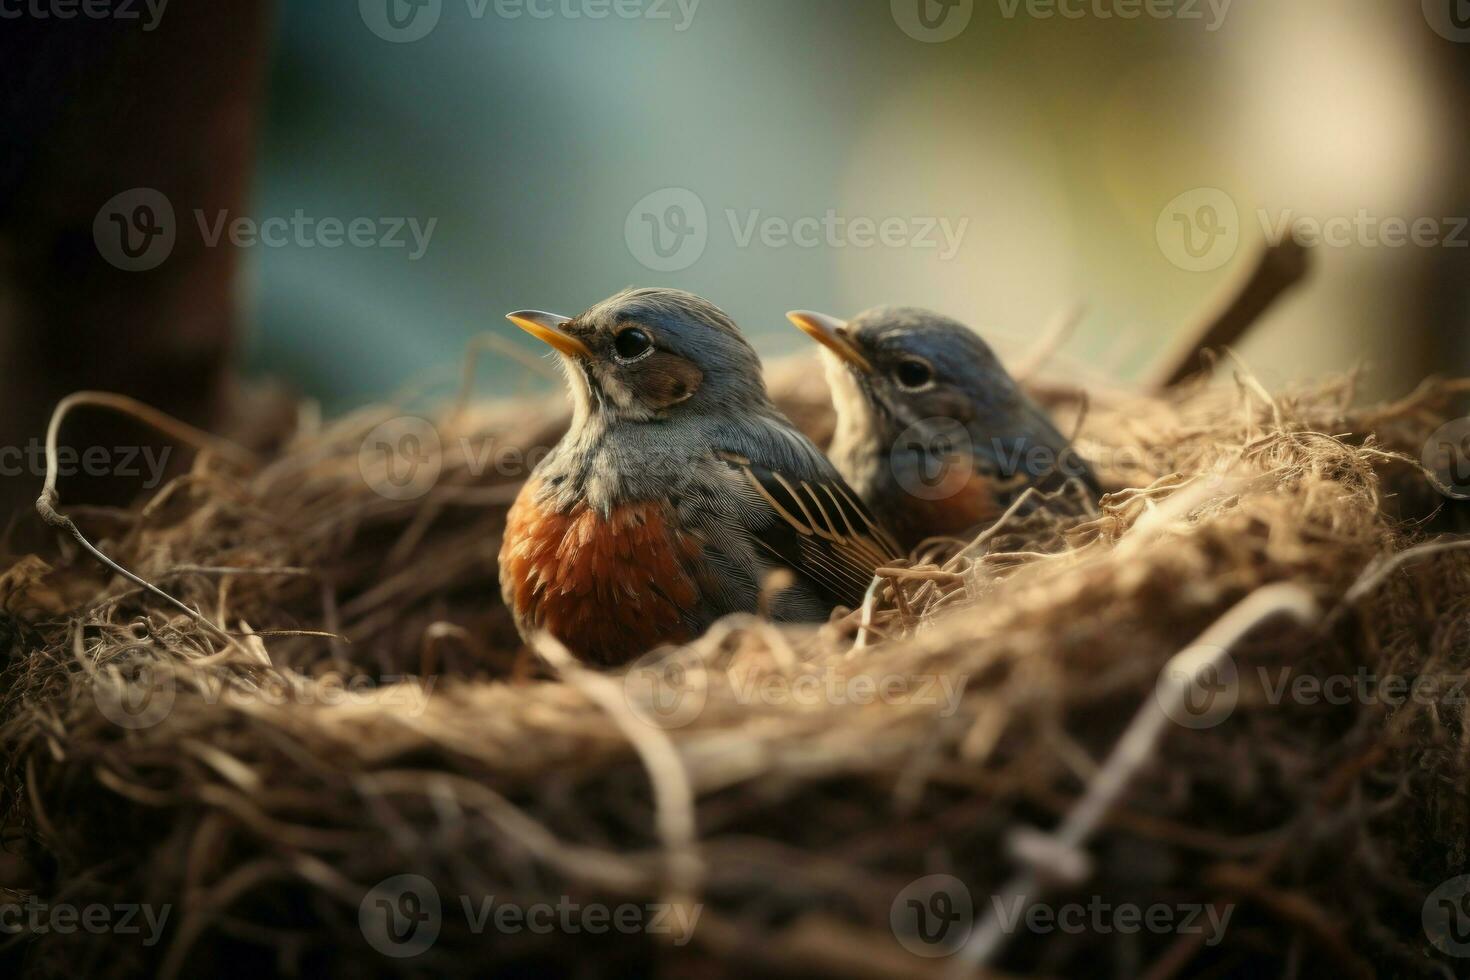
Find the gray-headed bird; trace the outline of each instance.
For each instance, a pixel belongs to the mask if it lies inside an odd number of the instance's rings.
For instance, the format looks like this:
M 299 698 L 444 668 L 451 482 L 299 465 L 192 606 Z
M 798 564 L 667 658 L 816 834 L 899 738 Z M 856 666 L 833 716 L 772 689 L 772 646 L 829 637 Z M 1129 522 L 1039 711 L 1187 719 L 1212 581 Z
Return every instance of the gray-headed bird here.
M 963 324 L 936 313 L 915 308 L 878 308 L 865 312 L 849 323 L 824 314 L 803 311 L 787 314 L 792 323 L 822 345 L 838 423 L 829 455 L 838 470 L 905 550 L 931 537 L 962 535 L 994 520 L 1030 486 L 1049 493 L 1076 479 L 1095 500 L 1102 492 L 1090 467 L 1071 447 L 1046 413 L 1024 393 L 983 339 Z
M 623 663 L 656 646 L 691 641 L 721 615 L 765 609 L 777 621 L 825 621 L 835 606 L 858 607 L 876 569 L 897 554 L 897 547 L 825 457 L 770 402 L 758 357 L 728 315 L 697 296 L 669 289 L 636 289 L 618 294 L 573 319 L 531 311 L 509 314 L 510 320 L 557 351 L 568 377 L 573 409 L 570 431 L 536 468 L 509 513 L 500 556 L 501 590 L 523 637 L 546 630 L 584 660 L 607 666 Z M 768 583 L 779 581 L 766 604 L 761 601 Z

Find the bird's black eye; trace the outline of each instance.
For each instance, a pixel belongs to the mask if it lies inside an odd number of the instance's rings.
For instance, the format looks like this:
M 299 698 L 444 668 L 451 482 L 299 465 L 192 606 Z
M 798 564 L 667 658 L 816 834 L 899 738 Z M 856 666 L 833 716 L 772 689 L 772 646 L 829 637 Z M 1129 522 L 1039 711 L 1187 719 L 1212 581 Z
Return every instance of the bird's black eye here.
M 653 345 L 651 338 L 641 329 L 634 327 L 630 327 L 617 334 L 614 341 L 614 347 L 619 357 L 625 360 L 630 360 L 638 358 L 652 349 Z
M 932 367 L 925 361 L 915 358 L 909 358 L 900 362 L 894 370 L 894 376 L 899 385 L 906 389 L 914 390 L 921 389 L 927 386 L 933 381 L 934 375 Z

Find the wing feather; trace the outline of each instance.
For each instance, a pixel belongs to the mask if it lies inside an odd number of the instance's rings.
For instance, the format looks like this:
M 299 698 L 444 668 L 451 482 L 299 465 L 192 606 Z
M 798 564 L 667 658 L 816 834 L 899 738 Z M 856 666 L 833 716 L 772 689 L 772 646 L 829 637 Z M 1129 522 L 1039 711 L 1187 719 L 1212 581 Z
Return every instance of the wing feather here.
M 801 479 L 765 466 L 735 453 L 718 453 L 734 478 L 738 493 L 761 504 L 746 531 L 775 562 L 792 570 L 828 601 L 850 607 L 859 605 L 876 569 L 898 554 L 897 547 L 834 472 L 825 478 Z

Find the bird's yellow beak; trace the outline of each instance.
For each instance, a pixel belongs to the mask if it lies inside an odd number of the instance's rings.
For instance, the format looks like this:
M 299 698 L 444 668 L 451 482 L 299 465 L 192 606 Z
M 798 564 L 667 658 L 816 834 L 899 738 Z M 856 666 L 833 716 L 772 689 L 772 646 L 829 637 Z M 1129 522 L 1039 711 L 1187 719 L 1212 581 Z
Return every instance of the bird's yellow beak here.
M 788 319 L 800 330 L 835 354 L 841 359 L 864 373 L 872 373 L 873 367 L 866 357 L 856 348 L 846 334 L 846 322 L 824 314 L 808 311 L 794 311 L 787 314 Z
M 508 314 L 506 318 L 521 329 L 565 355 L 570 357 L 593 358 L 593 352 L 579 339 L 560 329 L 569 322 L 570 318 L 538 311 L 521 311 Z

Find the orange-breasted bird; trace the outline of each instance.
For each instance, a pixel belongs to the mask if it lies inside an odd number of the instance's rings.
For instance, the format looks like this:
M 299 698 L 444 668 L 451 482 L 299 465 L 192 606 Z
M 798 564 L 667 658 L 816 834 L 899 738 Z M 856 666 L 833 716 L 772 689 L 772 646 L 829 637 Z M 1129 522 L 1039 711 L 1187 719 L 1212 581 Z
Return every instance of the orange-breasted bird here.
M 509 513 L 500 558 L 502 593 L 524 638 L 544 629 L 587 662 L 621 664 L 660 644 L 687 642 L 724 614 L 759 611 L 770 574 L 784 570 L 790 575 L 769 593 L 765 609 L 776 621 L 824 621 L 836 605 L 858 606 L 875 570 L 898 552 L 895 544 L 820 451 L 783 416 L 768 397 L 759 359 L 730 317 L 700 297 L 670 289 L 634 289 L 613 296 L 573 319 L 529 310 L 508 315 L 514 324 L 553 347 L 565 369 L 574 408 L 569 431 L 532 474 Z
M 787 314 L 792 323 L 822 345 L 838 422 L 829 455 L 837 468 L 904 549 L 912 549 L 929 537 L 962 535 L 994 520 L 1029 486 L 1052 492 L 1075 478 L 1096 499 L 1102 492 L 1088 463 L 1075 452 L 1044 411 L 1025 394 L 980 335 L 953 319 L 922 309 L 886 307 L 867 311 L 849 323 L 824 314 L 802 311 Z

